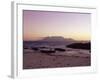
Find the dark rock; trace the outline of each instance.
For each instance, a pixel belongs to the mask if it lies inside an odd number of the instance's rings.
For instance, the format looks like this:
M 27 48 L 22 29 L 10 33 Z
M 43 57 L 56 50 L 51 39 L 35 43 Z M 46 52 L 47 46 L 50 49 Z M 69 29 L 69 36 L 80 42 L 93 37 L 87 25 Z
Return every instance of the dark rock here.
M 48 48 L 46 47 L 42 46 L 44 47 L 38 47 L 41 48 Z
M 28 49 L 28 47 L 24 47 L 24 49 Z
M 67 51 L 65 49 L 59 48 L 55 48 L 56 51 Z
M 40 49 L 36 47 L 31 47 L 33 48 L 31 49 L 36 51 Z
M 55 50 L 40 50 L 40 52 L 45 53 L 55 53 Z
M 65 46 L 67 47 L 77 49 L 83 49 L 90 50 L 91 49 L 91 45 L 89 41 L 88 43 L 75 43 Z

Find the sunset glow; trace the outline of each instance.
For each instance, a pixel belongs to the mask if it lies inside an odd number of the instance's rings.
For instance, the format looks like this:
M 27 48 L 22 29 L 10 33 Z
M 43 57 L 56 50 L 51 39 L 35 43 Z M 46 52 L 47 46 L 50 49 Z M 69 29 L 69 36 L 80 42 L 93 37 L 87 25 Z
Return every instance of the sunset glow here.
M 43 37 L 52 36 L 61 36 L 65 38 L 71 38 L 77 40 L 90 40 L 91 36 L 90 37 L 91 31 L 90 27 L 91 21 L 91 14 L 87 13 L 82 13 L 68 12 L 64 12 L 48 11 L 40 11 L 28 10 L 24 10 L 23 13 L 23 28 L 24 32 L 23 37 L 24 40 L 28 40 L 29 41 L 42 39 Z

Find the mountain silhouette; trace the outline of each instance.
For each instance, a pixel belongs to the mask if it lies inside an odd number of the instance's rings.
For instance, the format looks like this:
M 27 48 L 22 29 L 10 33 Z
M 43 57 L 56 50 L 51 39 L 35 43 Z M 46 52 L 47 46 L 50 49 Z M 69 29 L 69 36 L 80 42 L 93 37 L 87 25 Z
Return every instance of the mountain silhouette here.
M 70 38 L 65 38 L 61 36 L 52 36 L 50 37 L 45 37 L 41 40 L 44 41 L 51 41 L 56 42 L 54 41 L 59 42 L 59 41 L 62 42 L 69 42 L 76 41 Z

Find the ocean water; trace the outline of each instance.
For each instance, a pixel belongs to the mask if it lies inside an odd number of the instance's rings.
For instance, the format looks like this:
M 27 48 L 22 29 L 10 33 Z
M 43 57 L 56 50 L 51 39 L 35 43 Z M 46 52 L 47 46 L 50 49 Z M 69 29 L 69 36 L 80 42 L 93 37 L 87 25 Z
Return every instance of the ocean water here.
M 58 42 L 54 41 L 56 42 L 52 41 L 54 42 L 46 41 L 23 41 L 23 47 L 38 47 L 49 46 L 53 47 L 54 46 L 64 46 L 67 47 L 65 46 L 72 43 L 62 42 Z
M 54 42 L 42 41 L 24 41 L 23 44 L 23 48 L 27 48 L 31 49 L 33 47 L 44 47 L 57 48 L 61 48 L 67 50 L 64 52 L 59 52 L 61 53 L 57 52 L 55 53 L 60 54 L 64 54 L 65 56 L 65 54 L 69 55 L 73 55 L 73 54 L 77 55 L 84 54 L 90 54 L 90 50 L 79 49 L 75 49 L 66 47 L 68 45 L 73 43 L 61 42 L 56 42 L 52 41 Z

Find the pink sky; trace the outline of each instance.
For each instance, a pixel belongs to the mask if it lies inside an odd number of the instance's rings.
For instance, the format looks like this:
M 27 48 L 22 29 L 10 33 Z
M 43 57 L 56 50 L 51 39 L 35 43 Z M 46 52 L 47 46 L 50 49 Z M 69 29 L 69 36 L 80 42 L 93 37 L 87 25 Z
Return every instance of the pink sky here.
M 90 30 L 91 24 L 90 26 L 91 22 L 91 14 L 85 13 L 78 13 L 64 12 L 44 11 L 40 11 L 28 10 L 24 10 L 23 13 L 23 22 L 24 34 L 23 36 L 24 40 L 36 40 L 40 39 L 44 37 L 51 36 L 62 36 L 66 38 L 72 38 L 76 40 L 90 40 L 90 32 L 91 28 Z

